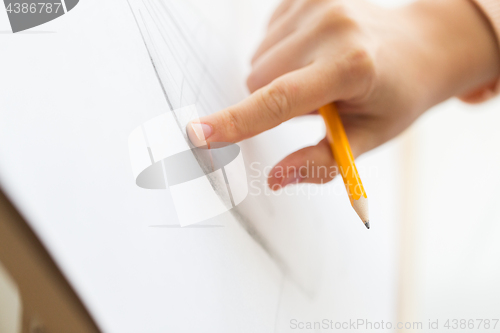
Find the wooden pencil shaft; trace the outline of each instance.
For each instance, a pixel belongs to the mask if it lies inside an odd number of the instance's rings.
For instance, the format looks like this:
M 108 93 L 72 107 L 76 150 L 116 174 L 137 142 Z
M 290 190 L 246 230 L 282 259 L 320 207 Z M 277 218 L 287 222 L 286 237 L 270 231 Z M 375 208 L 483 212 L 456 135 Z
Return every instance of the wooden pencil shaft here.
M 368 223 L 368 213 L 367 196 L 357 170 L 354 159 L 347 136 L 335 104 L 332 103 L 319 109 L 319 111 L 325 121 L 328 139 L 335 159 L 338 165 L 339 171 L 342 177 L 352 205 L 364 223 Z

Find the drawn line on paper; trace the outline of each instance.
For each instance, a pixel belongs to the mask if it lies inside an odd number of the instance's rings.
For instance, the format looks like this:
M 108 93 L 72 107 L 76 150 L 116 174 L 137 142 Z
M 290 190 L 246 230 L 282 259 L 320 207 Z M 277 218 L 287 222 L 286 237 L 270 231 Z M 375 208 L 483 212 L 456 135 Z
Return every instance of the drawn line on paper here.
M 279 321 L 279 317 L 282 301 L 285 283 L 286 281 L 286 274 L 284 274 L 281 281 L 278 296 L 278 300 L 276 308 L 275 317 L 275 327 L 274 331 L 277 332 L 279 331 L 279 326 L 278 328 Z
M 224 167 L 221 168 L 221 169 L 227 189 L 231 203 L 231 204 L 233 208 L 236 207 L 231 190 L 227 176 Z
M 227 103 L 225 101 L 230 99 L 209 70 L 204 60 L 206 60 L 192 44 L 191 39 L 187 37 L 185 30 L 174 16 L 168 3 L 160 3 L 167 15 L 167 20 L 173 24 L 174 28 L 165 29 L 164 18 L 160 18 L 159 10 L 152 14 L 144 0 L 137 0 L 142 2 L 157 29 L 169 52 L 182 75 L 183 82 L 176 81 L 173 76 L 164 78 L 172 82 L 172 87 L 180 88 L 184 97 L 186 89 L 190 89 L 197 101 L 204 110 L 213 110 Z M 286 276 L 302 291 L 309 297 L 312 297 L 311 293 L 296 280 L 287 264 L 280 255 L 270 245 L 260 232 L 253 225 L 247 216 L 236 207 L 230 211 L 233 216 L 253 239 L 256 243 L 260 245 Z M 171 110 L 175 110 L 162 78 L 162 73 L 171 71 L 164 63 L 166 58 L 159 56 L 157 48 L 152 41 L 150 46 L 142 30 L 144 29 L 147 37 L 152 38 L 141 10 L 136 9 L 145 26 L 142 28 L 129 0 L 127 0 L 147 51 L 158 81 Z M 189 53 L 197 63 L 194 64 L 203 80 L 195 79 L 190 71 L 179 63 L 179 59 L 184 57 L 188 61 L 188 54 L 180 55 L 183 51 Z M 206 89 L 215 89 L 210 97 L 215 99 L 208 100 L 206 94 L 202 92 L 202 84 L 207 77 L 210 85 Z M 150 227 L 167 228 L 180 228 L 180 226 L 159 225 Z M 174 111 L 174 118 L 180 129 L 185 135 L 185 130 L 181 126 Z M 206 228 L 206 226 L 194 225 L 191 228 Z M 212 187 L 217 192 L 216 184 L 211 183 Z M 175 50 L 171 49 L 177 41 Z M 189 37 L 194 37 L 188 30 Z M 219 102 L 214 106 L 215 100 Z M 150 7 L 157 7 L 150 4 Z M 179 50 L 186 46 L 184 50 Z
M 151 62 L 155 72 L 157 78 L 167 102 L 171 111 L 175 110 L 174 109 L 161 79 L 159 73 L 152 56 L 150 50 L 147 45 L 145 38 L 134 15 L 134 18 L 139 28 L 144 44 L 145 45 Z M 144 23 L 145 21 L 142 15 L 142 13 L 139 9 L 139 13 Z M 146 31 L 147 32 L 148 32 L 147 27 L 145 27 Z

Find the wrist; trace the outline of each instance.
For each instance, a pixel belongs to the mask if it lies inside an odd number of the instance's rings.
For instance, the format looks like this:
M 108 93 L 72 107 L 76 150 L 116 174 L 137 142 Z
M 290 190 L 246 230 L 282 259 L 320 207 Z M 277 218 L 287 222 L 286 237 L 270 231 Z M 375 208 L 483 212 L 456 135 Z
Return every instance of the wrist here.
M 494 30 L 479 8 L 471 0 L 420 0 L 403 9 L 413 22 L 422 43 L 421 51 L 417 60 L 421 67 L 423 82 L 428 86 L 429 102 L 429 107 L 453 96 L 465 94 L 484 86 L 498 79 L 500 75 L 500 50 Z

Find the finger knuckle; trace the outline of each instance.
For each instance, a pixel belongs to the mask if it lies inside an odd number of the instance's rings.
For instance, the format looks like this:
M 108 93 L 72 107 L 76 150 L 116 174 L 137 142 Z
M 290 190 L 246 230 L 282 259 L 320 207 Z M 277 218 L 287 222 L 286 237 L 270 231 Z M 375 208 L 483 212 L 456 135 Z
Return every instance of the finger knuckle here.
M 347 29 L 352 28 L 357 26 L 357 22 L 349 12 L 345 5 L 339 2 L 333 2 L 321 15 L 321 17 L 318 21 L 318 28 L 321 30 L 329 30 L 336 29 L 334 30 L 343 29 Z
M 374 66 L 372 57 L 366 48 L 357 46 L 349 50 L 346 55 L 345 59 L 349 67 L 352 74 L 358 74 L 365 75 L 373 70 Z
M 269 116 L 276 120 L 283 121 L 287 116 L 290 112 L 291 108 L 291 97 L 289 92 L 290 90 L 287 83 L 281 82 L 272 82 L 268 89 L 263 90 L 261 96 L 262 102 L 266 108 L 269 112 Z
M 376 68 L 374 59 L 371 53 L 365 47 L 357 46 L 350 49 L 345 55 L 344 62 L 346 71 L 349 77 L 356 82 L 359 86 L 363 87 L 361 95 L 365 95 L 369 93 L 373 87 L 376 80 Z
M 225 126 L 224 127 L 226 131 L 226 136 L 230 141 L 234 141 L 237 136 L 242 133 L 246 133 L 247 130 L 246 123 L 239 113 L 234 109 L 231 108 L 224 112 L 222 122 Z
M 316 6 L 321 5 L 325 3 L 327 3 L 328 0 L 306 0 L 305 2 L 304 0 L 304 5 L 309 6 Z

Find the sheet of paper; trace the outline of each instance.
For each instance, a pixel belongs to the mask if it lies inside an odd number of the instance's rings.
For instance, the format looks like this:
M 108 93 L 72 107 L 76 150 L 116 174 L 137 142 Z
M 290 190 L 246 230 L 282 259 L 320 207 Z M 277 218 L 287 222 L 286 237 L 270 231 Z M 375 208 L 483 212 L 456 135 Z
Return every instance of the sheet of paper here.
M 157 74 L 159 82 L 164 88 L 165 97 L 173 110 L 193 103 L 201 115 L 213 113 L 245 96 L 236 90 L 221 89 L 220 73 L 226 72 L 231 63 L 224 63 L 224 67 L 217 66 L 220 60 L 220 51 L 227 48 L 206 29 L 200 28 L 202 21 L 191 12 L 185 3 L 177 1 L 160 2 L 148 0 L 129 0 L 130 4 Z M 258 169 L 261 177 L 257 179 L 249 179 L 259 188 L 259 192 L 254 191 L 233 213 L 239 221 L 249 230 L 280 266 L 283 272 L 290 273 L 303 290 L 314 292 L 317 285 L 317 279 L 321 274 L 321 263 L 324 257 L 322 250 L 322 217 L 313 213 L 317 207 L 313 200 L 305 200 L 307 195 L 280 196 L 270 195 L 266 187 L 265 173 L 280 154 L 279 150 L 272 150 L 266 141 L 253 140 L 245 146 L 249 160 L 247 165 Z M 200 198 L 209 194 L 210 188 L 204 179 L 198 179 L 191 189 L 171 189 L 180 200 L 174 200 L 177 206 L 185 206 L 183 220 L 195 222 L 202 216 L 190 209 L 191 203 L 183 198 L 188 198 L 188 192 L 198 191 Z M 211 184 L 223 201 L 227 201 L 229 194 L 219 175 Z M 212 204 L 205 202 L 206 208 L 213 207 L 213 213 L 208 215 L 216 215 L 225 210 L 224 206 L 214 201 Z M 279 236 L 279 228 L 288 228 L 288 237 Z M 254 208 L 262 205 L 272 207 L 272 211 Z M 290 148 L 290 144 L 278 146 L 281 150 Z M 264 160 L 263 156 L 273 157 Z
M 129 137 L 135 128 L 171 110 L 166 100 L 130 8 L 125 1 L 109 1 L 85 0 L 66 16 L 40 27 L 38 33 L 0 34 L 5 49 L 2 53 L 0 89 L 4 97 L 0 114 L 0 184 L 33 227 L 104 332 L 273 332 L 282 274 L 272 260 L 228 212 L 197 225 L 181 228 L 172 194 L 165 190 L 147 190 L 136 185 L 129 149 Z M 217 102 L 220 95 L 207 92 L 204 101 Z M 220 83 L 223 91 L 230 91 L 239 80 L 230 79 L 229 88 Z M 194 97 L 183 93 L 182 102 L 191 105 Z M 2 18 L 0 25 L 6 31 L 9 23 Z M 223 52 L 219 61 L 226 63 Z M 249 309 L 254 309 L 252 317 L 248 316 Z
M 143 125 L 154 131 L 152 140 L 159 143 L 158 149 L 151 147 L 154 162 L 165 154 L 164 142 L 176 142 L 179 151 L 189 146 L 182 124 L 188 121 L 174 112 L 194 104 L 199 115 L 209 114 L 244 98 L 244 77 L 238 59 L 211 28 L 228 20 L 246 26 L 246 32 L 265 25 L 264 8 L 272 9 L 269 2 L 243 1 L 239 8 L 234 0 L 194 1 L 182 0 L 131 2 L 132 9 L 125 1 L 86 0 L 64 17 L 46 25 L 36 34 L 0 35 L 5 45 L 0 70 L 8 79 L 0 80 L 0 88 L 6 97 L 5 107 L 0 110 L 0 183 L 29 221 L 100 324 L 106 332 L 286 332 L 293 317 L 316 318 L 325 314 L 333 318 L 371 314 L 393 316 L 394 269 L 391 233 L 387 231 L 396 219 L 382 210 L 372 209 L 374 217 L 383 222 L 368 235 L 362 225 L 357 225 L 341 184 L 331 184 L 334 192 L 319 196 L 318 187 L 305 185 L 291 188 L 296 194 L 277 196 L 266 191 L 266 170 L 289 153 L 321 138 L 322 123 L 308 118 L 291 122 L 241 145 L 242 157 L 225 168 L 229 186 L 220 187 L 232 195 L 237 207 L 201 223 L 181 228 L 175 200 L 187 191 L 144 189 L 137 185 L 136 173 L 152 164 L 146 137 L 134 131 Z M 371 180 L 375 205 L 392 200 L 386 182 L 394 169 L 388 168 L 375 178 L 363 177 L 369 192 Z M 172 127 L 170 135 L 154 129 L 158 124 L 148 123 L 173 111 L 179 128 Z M 208 184 L 193 184 L 193 190 L 216 191 L 219 200 L 227 209 L 228 199 L 211 178 Z M 237 170 L 244 163 L 248 177 L 248 193 L 245 197 Z M 385 167 L 392 155 L 386 152 L 373 161 Z M 242 34 L 236 44 L 247 48 L 247 34 Z M 137 162 L 131 163 L 130 149 L 139 152 Z M 242 22 L 235 13 L 245 13 L 247 22 Z M 183 199 L 178 202 L 190 208 L 191 202 Z M 251 21 L 249 13 L 254 13 L 258 21 Z M 129 147 L 130 137 L 136 134 L 133 145 Z M 225 175 L 218 173 L 212 177 L 219 180 Z M 384 188 L 379 194 L 373 188 Z
M 214 144 L 210 146 L 194 147 L 188 142 L 184 134 L 186 126 L 190 121 L 197 121 L 199 118 L 195 104 L 167 112 L 150 120 L 133 130 L 129 137 L 130 158 L 135 181 L 138 187 L 150 190 L 165 190 L 170 192 L 181 227 L 203 222 L 232 209 L 244 200 L 248 194 L 247 177 L 241 150 L 237 144 Z

